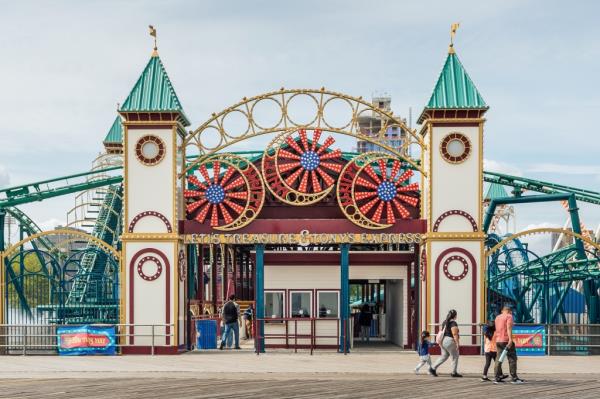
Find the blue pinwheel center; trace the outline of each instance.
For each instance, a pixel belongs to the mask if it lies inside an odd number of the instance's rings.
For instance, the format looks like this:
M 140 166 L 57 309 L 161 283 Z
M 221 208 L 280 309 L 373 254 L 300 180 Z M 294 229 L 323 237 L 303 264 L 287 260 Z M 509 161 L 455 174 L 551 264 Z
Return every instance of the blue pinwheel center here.
M 300 163 L 305 170 L 312 171 L 316 169 L 319 166 L 320 162 L 320 158 L 318 154 L 314 151 L 309 150 L 309 151 L 304 152 L 300 157 Z
M 207 189 L 205 193 L 206 199 L 212 204 L 218 204 L 222 202 L 225 198 L 225 192 L 222 186 L 218 184 L 211 184 Z
M 379 198 L 383 201 L 390 201 L 395 197 L 397 192 L 394 183 L 391 182 L 387 180 L 381 182 L 378 187 L 377 190 L 377 194 Z

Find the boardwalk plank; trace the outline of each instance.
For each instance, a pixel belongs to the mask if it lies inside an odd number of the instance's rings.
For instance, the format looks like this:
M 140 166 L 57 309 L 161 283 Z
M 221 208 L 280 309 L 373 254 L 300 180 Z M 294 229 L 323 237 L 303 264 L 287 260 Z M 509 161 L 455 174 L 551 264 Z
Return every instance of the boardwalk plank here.
M 242 379 L 243 374 L 237 374 L 241 379 L 163 378 L 154 378 L 150 372 L 146 378 L 131 378 L 113 379 L 109 378 L 53 379 L 16 379 L 0 380 L 0 398 L 59 398 L 64 399 L 85 397 L 91 399 L 116 397 L 128 399 L 141 398 L 147 399 L 170 398 L 268 398 L 337 399 L 375 397 L 379 399 L 394 398 L 415 398 L 434 397 L 440 394 L 456 397 L 482 397 L 491 398 L 524 397 L 528 399 L 543 398 L 597 398 L 600 387 L 600 382 L 595 375 L 579 377 L 552 375 L 529 375 L 528 383 L 517 386 L 510 384 L 499 386 L 481 382 L 476 378 L 453 379 L 448 377 L 435 378 L 403 375 L 371 378 L 361 375 L 352 380 L 347 375 L 343 378 L 311 379 L 302 378 L 270 379 L 266 376 L 249 375 Z

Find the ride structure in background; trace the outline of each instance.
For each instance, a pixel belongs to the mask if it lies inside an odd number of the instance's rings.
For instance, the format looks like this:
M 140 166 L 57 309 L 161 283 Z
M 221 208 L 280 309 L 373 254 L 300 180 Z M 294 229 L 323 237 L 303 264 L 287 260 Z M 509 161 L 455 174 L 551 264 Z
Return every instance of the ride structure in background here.
M 586 229 L 579 217 L 578 201 L 595 205 L 600 204 L 600 193 L 526 178 L 490 173 L 485 177 L 490 184 L 485 225 L 487 234 L 487 306 L 488 318 L 492 318 L 504 303 L 513 303 L 515 310 L 514 314 L 517 322 L 549 325 L 548 332 L 555 335 L 553 352 L 570 353 L 598 353 L 597 326 L 600 322 L 600 255 L 599 250 L 600 226 L 594 233 Z M 523 232 L 507 231 L 501 236 L 495 232 L 500 220 L 507 222 L 514 214 L 513 204 L 558 201 L 568 212 L 568 217 L 563 228 L 540 228 Z M 552 247 L 531 249 L 526 238 L 539 235 L 552 235 Z M 500 190 L 500 183 L 513 188 L 514 197 L 509 197 L 505 190 Z M 534 191 L 535 195 L 523 195 L 525 191 Z

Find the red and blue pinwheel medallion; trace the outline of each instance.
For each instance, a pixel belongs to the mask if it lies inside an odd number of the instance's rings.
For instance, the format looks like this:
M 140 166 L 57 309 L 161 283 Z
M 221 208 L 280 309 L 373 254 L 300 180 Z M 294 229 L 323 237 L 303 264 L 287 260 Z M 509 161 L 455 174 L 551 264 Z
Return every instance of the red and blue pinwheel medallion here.
M 249 223 L 257 216 L 264 202 L 265 191 L 259 171 L 251 162 L 231 154 L 226 154 L 222 156 L 210 159 L 199 165 L 197 172 L 200 176 L 192 175 L 187 177 L 188 189 L 184 190 L 187 217 L 201 223 L 209 220 L 211 227 L 221 230 L 232 230 L 237 229 Z
M 419 200 L 418 183 L 409 183 L 409 179 L 413 175 L 413 171 L 409 169 L 403 171 L 403 165 L 400 160 L 391 158 L 387 155 L 382 153 L 366 153 L 356 158 L 345 166 L 338 183 L 338 202 L 342 210 L 351 221 L 360 226 L 371 228 L 383 228 L 390 227 L 399 219 L 408 219 L 413 214 L 412 210 L 417 206 Z
M 268 187 L 273 194 L 282 201 L 296 205 L 308 205 L 319 201 L 333 189 L 337 177 L 343 166 L 341 150 L 329 148 L 336 142 L 334 138 L 329 136 L 321 143 L 322 131 L 317 129 L 313 131 L 310 140 L 306 130 L 301 129 L 296 132 L 288 133 L 275 139 L 266 150 L 263 157 L 263 173 Z

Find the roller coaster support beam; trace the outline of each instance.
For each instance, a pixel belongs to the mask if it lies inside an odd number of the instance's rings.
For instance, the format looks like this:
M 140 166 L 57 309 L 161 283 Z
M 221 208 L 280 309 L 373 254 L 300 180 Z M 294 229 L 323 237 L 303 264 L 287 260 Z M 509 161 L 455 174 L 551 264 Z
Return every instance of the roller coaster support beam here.
M 122 176 L 115 176 L 107 178 L 81 183 L 69 185 L 55 189 L 41 190 L 31 193 L 26 193 L 10 198 L 4 200 L 0 200 L 0 206 L 5 207 L 14 206 L 37 201 L 41 201 L 46 199 L 69 194 L 78 192 L 94 188 L 115 184 L 122 182 Z
M 534 195 L 521 197 L 509 197 L 493 199 L 491 200 L 486 212 L 483 225 L 483 231 L 487 233 L 493 219 L 496 207 L 500 205 L 526 203 L 534 203 L 558 201 L 567 201 L 569 206 L 569 212 L 571 220 L 573 232 L 580 235 L 581 233 L 580 222 L 575 194 L 568 194 L 563 194 Z M 575 240 L 575 244 L 578 251 L 582 256 L 584 253 L 583 243 L 579 240 Z
M 555 298 L 557 298 L 557 302 L 552 313 L 550 320 L 551 323 L 557 316 L 560 312 L 562 323 L 567 324 L 566 316 L 564 313 L 562 306 L 567 295 L 572 285 L 572 281 L 563 287 L 560 287 L 556 284 L 554 284 Z
M 484 181 L 490 183 L 497 183 L 505 186 L 509 186 L 513 187 L 515 196 L 520 196 L 525 191 L 530 191 L 547 194 L 574 194 L 577 200 L 598 205 L 600 205 L 600 192 L 585 189 L 581 189 L 553 183 L 502 174 L 496 172 L 484 171 Z
M 4 251 L 5 249 L 5 245 L 4 228 L 6 212 L 4 208 L 0 208 L 0 253 Z

